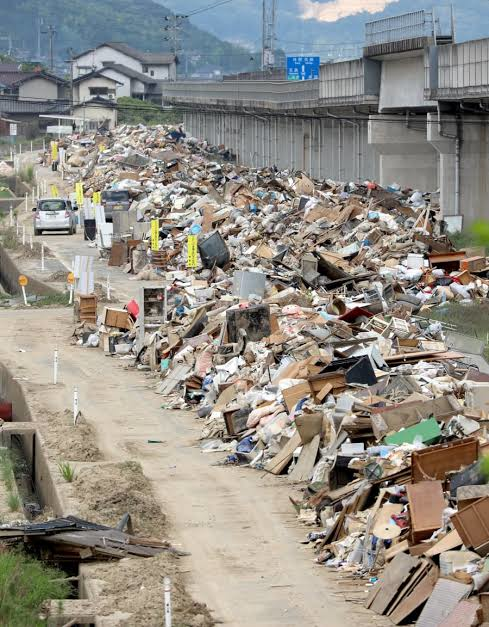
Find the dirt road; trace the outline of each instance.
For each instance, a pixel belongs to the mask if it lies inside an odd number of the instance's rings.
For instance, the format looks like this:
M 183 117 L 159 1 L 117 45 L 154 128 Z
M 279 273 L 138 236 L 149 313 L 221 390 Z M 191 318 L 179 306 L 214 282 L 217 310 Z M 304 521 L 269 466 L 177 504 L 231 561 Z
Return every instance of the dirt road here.
M 173 542 L 192 552 L 181 566 L 188 574 L 188 587 L 196 599 L 206 603 L 226 625 L 248 625 L 340 626 L 357 620 L 364 626 L 375 618 L 357 605 L 346 604 L 336 593 L 341 589 L 337 578 L 312 562 L 313 556 L 311 549 L 298 544 L 308 531 L 298 526 L 288 498 L 292 490 L 285 480 L 242 468 L 213 466 L 222 455 L 201 453 L 196 444 L 201 428 L 191 413 L 162 410 L 160 397 L 155 394 L 147 375 L 124 368 L 124 362 L 105 357 L 99 349 L 87 349 L 69 345 L 68 339 L 71 334 L 71 312 L 65 310 L 7 311 L 1 313 L 0 360 L 10 366 L 15 376 L 21 377 L 34 407 L 60 411 L 71 407 L 73 386 L 79 386 L 81 412 L 95 428 L 100 447 L 106 459 L 117 461 L 131 459 L 140 461 L 171 524 Z M 60 383 L 55 389 L 51 383 L 53 349 L 56 344 L 60 350 Z M 149 444 L 148 439 L 163 440 L 161 444 Z

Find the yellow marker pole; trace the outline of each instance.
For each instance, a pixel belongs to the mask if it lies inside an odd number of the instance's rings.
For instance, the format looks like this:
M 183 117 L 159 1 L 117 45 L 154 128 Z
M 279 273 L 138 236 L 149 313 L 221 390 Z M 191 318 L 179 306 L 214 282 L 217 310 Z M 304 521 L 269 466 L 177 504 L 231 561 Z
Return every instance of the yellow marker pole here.
M 20 275 L 18 279 L 18 282 L 21 287 L 22 292 L 25 306 L 28 306 L 27 298 L 26 293 L 26 289 L 25 289 L 28 284 L 28 278 L 24 275 Z
M 75 281 L 75 277 L 73 272 L 70 272 L 67 277 L 67 280 L 70 286 L 70 293 L 69 302 L 70 306 L 73 302 L 74 286 Z
M 197 268 L 198 264 L 197 235 L 189 235 L 187 242 L 187 267 L 193 269 Z
M 158 219 L 155 219 L 151 220 L 151 250 L 154 251 L 158 251 L 159 249 L 159 221 Z

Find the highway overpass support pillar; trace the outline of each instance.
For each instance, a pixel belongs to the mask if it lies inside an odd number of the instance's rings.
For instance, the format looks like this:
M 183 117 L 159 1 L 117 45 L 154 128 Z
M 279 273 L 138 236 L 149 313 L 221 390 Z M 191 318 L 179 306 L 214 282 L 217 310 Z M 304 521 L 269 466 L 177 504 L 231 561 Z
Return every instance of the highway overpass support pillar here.
M 391 115 L 371 115 L 369 119 L 368 138 L 369 145 L 376 150 L 379 160 L 379 183 L 385 187 L 393 183 L 398 183 L 401 187 L 417 189 L 421 191 L 435 191 L 438 187 L 438 154 L 434 147 L 427 141 L 426 118 L 419 116 L 415 119 Z

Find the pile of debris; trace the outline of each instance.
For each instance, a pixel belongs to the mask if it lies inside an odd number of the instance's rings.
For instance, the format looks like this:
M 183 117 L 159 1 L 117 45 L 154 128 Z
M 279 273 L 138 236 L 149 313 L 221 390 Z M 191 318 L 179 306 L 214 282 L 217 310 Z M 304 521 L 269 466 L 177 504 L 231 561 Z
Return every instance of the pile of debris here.
M 86 195 L 110 185 L 129 191 L 132 201 L 124 232 L 115 233 L 109 264 L 122 265 L 137 278 L 155 281 L 142 284 L 140 300 L 118 309 L 109 306 L 95 324 L 94 308 L 76 332 L 80 342 L 133 361 L 137 367 L 158 373 L 158 393 L 164 396 L 166 408 L 195 407 L 203 422 L 203 451 L 227 452 L 224 464 L 245 464 L 277 475 L 287 473 L 291 483 L 305 483 L 303 498 L 292 501 L 303 524 L 321 527 L 307 536 L 317 553 L 317 562 L 366 579 L 370 590 L 366 606 L 400 624 L 422 609 L 419 625 L 473 624 L 488 618 L 484 590 L 489 584 L 488 471 L 483 455 L 489 444 L 484 424 L 489 400 L 489 376 L 464 363 L 464 355 L 449 348 L 441 322 L 429 320 L 429 309 L 449 301 L 468 303 L 489 293 L 488 264 L 483 250 L 454 251 L 434 196 L 368 182 L 360 185 L 311 180 L 301 172 L 250 169 L 209 160 L 193 138 L 179 145 L 168 139 L 168 129 L 122 128 L 85 171 Z M 463 601 L 471 594 L 480 594 L 480 604 Z
M 23 546 L 29 545 L 32 550 L 40 552 L 44 557 L 57 562 L 79 560 L 88 561 L 121 559 L 127 557 L 152 557 L 164 551 L 168 551 L 178 556 L 189 555 L 173 548 L 169 543 L 152 538 L 143 538 L 131 535 L 132 530 L 130 514 L 126 514 L 115 529 L 80 519 L 73 516 L 51 519 L 45 522 L 36 523 L 0 524 L 0 543 L 8 545 L 19 544 Z M 128 532 L 123 531 L 127 528 Z

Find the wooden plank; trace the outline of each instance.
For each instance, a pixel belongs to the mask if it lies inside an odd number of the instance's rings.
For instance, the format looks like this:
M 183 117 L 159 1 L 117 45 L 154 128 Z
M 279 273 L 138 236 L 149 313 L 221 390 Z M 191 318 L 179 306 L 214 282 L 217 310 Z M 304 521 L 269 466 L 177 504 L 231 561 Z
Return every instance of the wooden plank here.
M 307 481 L 310 479 L 316 460 L 320 442 L 320 435 L 316 434 L 310 442 L 304 444 L 296 465 L 289 476 L 289 480 L 296 482 Z
M 293 453 L 297 447 L 301 445 L 301 438 L 297 430 L 277 455 L 271 459 L 265 467 L 265 470 L 273 474 L 277 475 L 281 473 L 292 459 Z
M 377 584 L 371 591 L 365 603 L 365 607 L 369 608 L 379 614 L 383 614 L 401 586 L 419 562 L 419 558 L 414 558 L 404 553 L 399 553 L 388 565 L 385 569 L 381 578 Z
M 433 589 L 438 578 L 438 568 L 432 567 L 425 576 L 408 596 L 404 597 L 394 610 L 389 617 L 394 624 L 399 624 L 402 622 L 428 599 L 432 593 Z
M 404 598 L 405 598 L 410 594 L 426 575 L 430 565 L 428 561 L 425 559 L 420 561 L 416 569 L 412 573 L 402 588 L 398 589 L 397 594 L 390 604 L 387 611 L 383 614 L 390 616 Z
M 409 544 L 407 540 L 402 540 L 404 541 L 399 542 L 391 547 L 385 551 L 385 561 L 389 561 L 395 557 L 399 553 L 403 552 L 407 552 L 409 548 Z
M 433 546 L 424 552 L 424 556 L 431 557 L 436 556 L 446 551 L 451 550 L 461 545 L 462 545 L 462 540 L 457 530 L 451 530 L 445 537 L 440 540 Z

